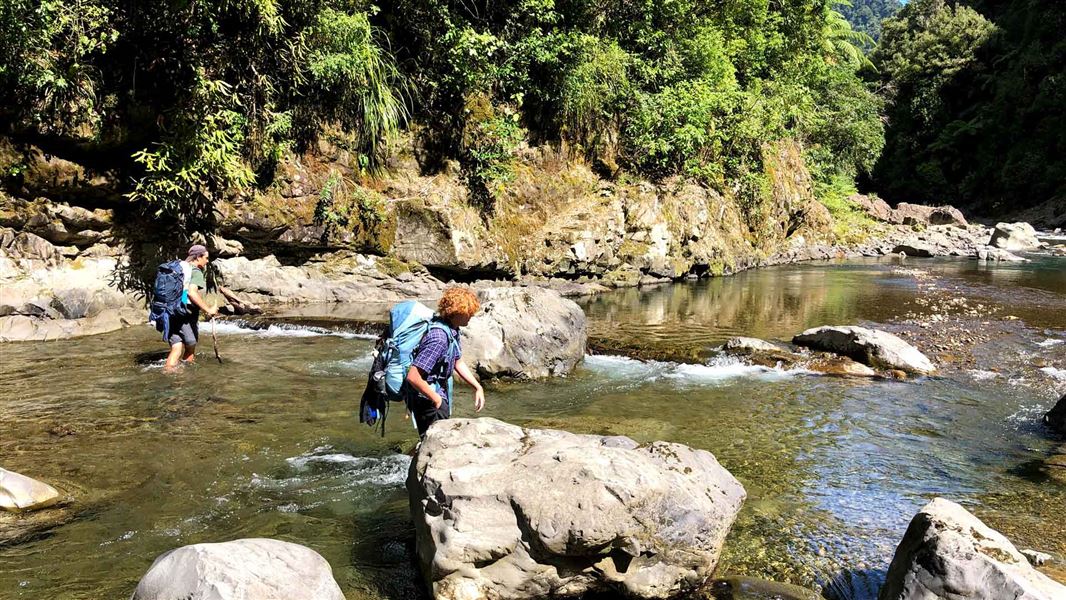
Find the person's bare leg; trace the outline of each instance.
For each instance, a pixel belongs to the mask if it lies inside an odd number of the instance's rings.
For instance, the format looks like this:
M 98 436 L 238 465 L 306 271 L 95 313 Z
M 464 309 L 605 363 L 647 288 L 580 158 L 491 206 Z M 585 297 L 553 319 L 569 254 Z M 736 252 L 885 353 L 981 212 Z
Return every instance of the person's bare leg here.
M 171 345 L 171 349 L 169 353 L 164 366 L 164 370 L 169 372 L 175 370 L 184 352 L 184 344 L 180 342 Z
M 182 359 L 184 362 L 191 363 L 195 361 L 195 353 L 196 345 L 188 345 L 190 346 L 185 346 L 185 350 Z

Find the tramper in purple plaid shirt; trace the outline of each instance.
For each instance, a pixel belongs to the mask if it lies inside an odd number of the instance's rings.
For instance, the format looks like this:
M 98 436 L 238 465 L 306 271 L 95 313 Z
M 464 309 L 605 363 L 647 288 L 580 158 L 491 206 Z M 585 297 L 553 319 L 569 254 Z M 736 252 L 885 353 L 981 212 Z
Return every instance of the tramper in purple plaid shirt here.
M 438 420 L 449 418 L 452 404 L 448 382 L 453 373 L 456 363 L 461 357 L 460 337 L 458 329 L 440 321 L 435 321 L 442 326 L 431 327 L 423 337 L 414 355 L 412 366 L 417 367 L 424 379 L 437 391 L 443 401 L 438 409 L 427 397 L 412 389 L 409 407 L 415 419 L 419 434 L 423 435 L 430 425 Z

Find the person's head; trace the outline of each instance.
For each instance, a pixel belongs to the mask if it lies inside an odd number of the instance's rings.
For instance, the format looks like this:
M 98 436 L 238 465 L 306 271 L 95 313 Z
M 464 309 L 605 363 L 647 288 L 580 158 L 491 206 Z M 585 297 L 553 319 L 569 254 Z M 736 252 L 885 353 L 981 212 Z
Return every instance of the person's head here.
M 479 310 L 480 306 L 476 293 L 469 288 L 462 286 L 452 286 L 445 289 L 443 295 L 438 304 L 438 315 L 453 326 L 458 327 L 466 326 L 474 314 Z
M 186 262 L 201 269 L 205 267 L 209 260 L 209 254 L 207 249 L 204 245 L 196 244 L 189 248 Z

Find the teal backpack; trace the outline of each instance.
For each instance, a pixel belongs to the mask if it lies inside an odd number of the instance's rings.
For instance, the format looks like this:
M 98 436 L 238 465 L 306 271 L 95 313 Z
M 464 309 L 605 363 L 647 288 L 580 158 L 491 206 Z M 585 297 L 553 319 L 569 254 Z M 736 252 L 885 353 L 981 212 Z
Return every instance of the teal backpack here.
M 433 327 L 444 330 L 449 340 L 449 351 L 453 357 L 458 350 L 458 343 L 448 326 L 434 319 L 435 314 L 431 309 L 415 300 L 399 302 L 390 309 L 390 325 L 379 341 L 367 388 L 363 396 L 360 409 L 360 421 L 373 427 L 380 419 L 383 436 L 385 419 L 388 413 L 389 403 L 393 401 L 405 401 L 407 397 L 406 377 L 414 358 L 415 353 L 424 335 Z M 452 377 L 446 381 L 448 399 L 452 399 Z M 440 385 L 436 380 L 428 383 Z

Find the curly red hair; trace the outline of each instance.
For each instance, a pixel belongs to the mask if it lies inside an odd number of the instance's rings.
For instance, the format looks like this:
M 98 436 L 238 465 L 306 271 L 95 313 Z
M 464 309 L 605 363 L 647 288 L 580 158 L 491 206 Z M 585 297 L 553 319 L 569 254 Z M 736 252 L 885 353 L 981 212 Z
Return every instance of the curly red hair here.
M 438 304 L 438 313 L 440 317 L 446 320 L 456 316 L 461 316 L 471 317 L 480 309 L 480 303 L 476 294 L 472 289 L 462 286 L 452 286 L 445 289 L 443 295 Z

